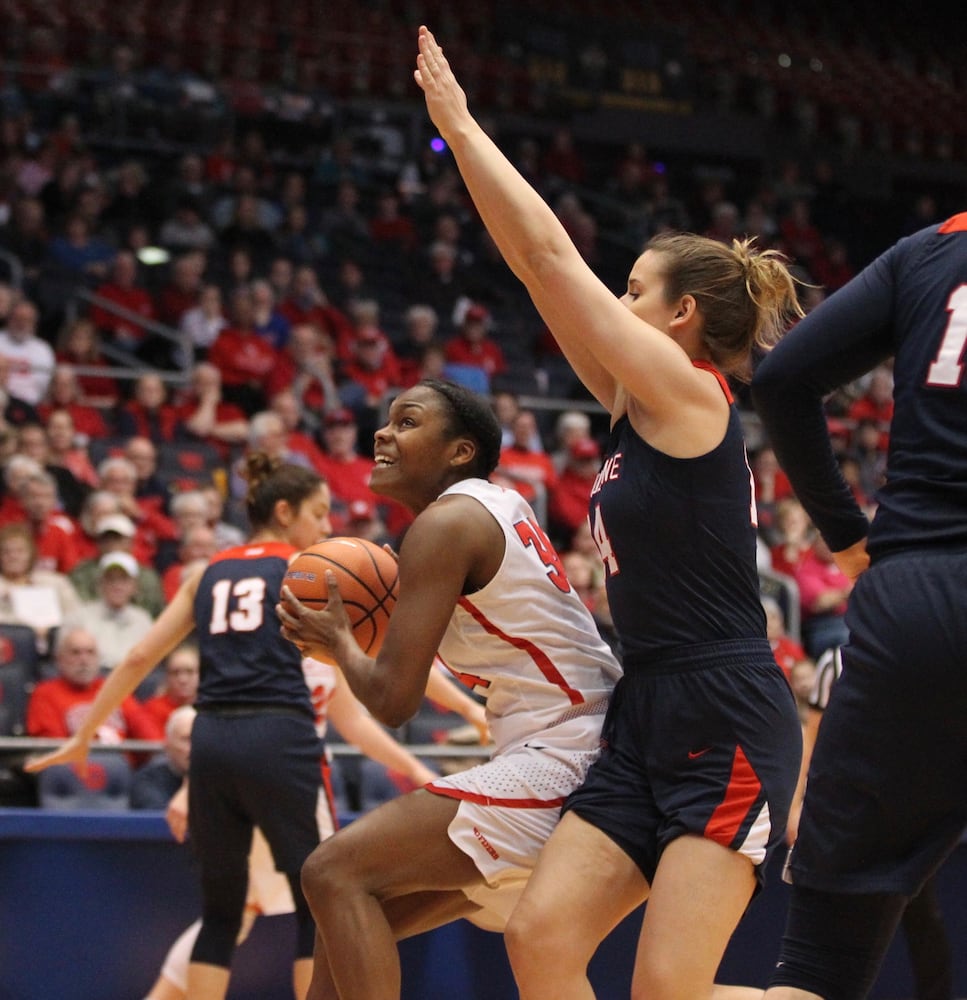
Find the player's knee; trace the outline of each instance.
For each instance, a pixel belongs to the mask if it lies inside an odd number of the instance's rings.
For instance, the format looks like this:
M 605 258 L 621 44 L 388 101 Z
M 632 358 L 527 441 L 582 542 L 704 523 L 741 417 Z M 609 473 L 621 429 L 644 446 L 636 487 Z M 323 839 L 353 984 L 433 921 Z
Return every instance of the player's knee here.
M 546 977 L 548 967 L 560 969 L 573 954 L 567 942 L 558 931 L 553 919 L 524 897 L 516 906 L 504 931 L 505 945 L 512 968 L 518 982 L 526 983 Z
M 324 893 L 328 873 L 329 863 L 326 859 L 322 850 L 325 845 L 321 845 L 308 856 L 301 869 L 301 885 L 304 896 L 311 903 L 320 893 Z
M 635 968 L 629 1000 L 675 1000 L 687 994 L 682 990 L 687 988 L 683 982 L 683 972 L 680 962 L 676 962 L 672 956 L 658 958 Z
M 313 908 L 342 891 L 353 882 L 350 859 L 337 845 L 333 846 L 332 841 L 324 841 L 308 856 L 301 869 L 301 886 L 306 899 Z
M 505 947 L 515 976 L 520 981 L 522 977 L 526 978 L 530 973 L 530 952 L 534 948 L 528 949 L 528 942 L 533 942 L 531 925 L 525 916 L 518 917 L 517 913 L 520 909 L 519 905 L 505 927 L 504 936 Z

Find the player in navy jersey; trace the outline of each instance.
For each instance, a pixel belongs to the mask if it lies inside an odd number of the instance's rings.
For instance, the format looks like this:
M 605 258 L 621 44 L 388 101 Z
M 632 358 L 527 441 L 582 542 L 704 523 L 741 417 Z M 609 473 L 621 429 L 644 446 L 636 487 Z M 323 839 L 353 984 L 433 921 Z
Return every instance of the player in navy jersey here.
M 310 979 L 314 926 L 298 881 L 302 864 L 321 839 L 316 806 L 324 793 L 322 749 L 298 649 L 280 639 L 276 604 L 290 557 L 329 534 L 329 489 L 318 474 L 298 466 L 278 464 L 260 452 L 247 457 L 248 494 L 245 502 L 252 535 L 246 544 L 218 553 L 209 563 L 194 570 L 145 636 L 108 677 L 79 732 L 61 748 L 27 765 L 31 771 L 64 762 L 86 763 L 89 742 L 101 721 L 151 670 L 196 628 L 200 655 L 200 674 L 189 776 L 190 836 L 201 869 L 203 920 L 189 966 L 188 993 L 194 1000 L 221 1000 L 227 991 L 230 965 L 242 919 L 247 887 L 248 855 L 254 827 L 258 825 L 270 845 L 277 869 L 289 877 L 298 926 L 293 978 L 297 994 L 304 997 Z
M 590 526 L 606 566 L 609 603 L 623 653 L 624 676 L 617 685 L 603 731 L 603 750 L 583 786 L 573 794 L 507 927 L 506 943 L 524 1000 L 591 997 L 586 967 L 601 940 L 628 913 L 648 898 L 633 975 L 633 995 L 688 1000 L 708 995 L 728 939 L 752 896 L 770 851 L 783 842 L 787 813 L 797 777 L 802 740 L 793 696 L 772 655 L 757 587 L 755 507 L 739 417 L 724 376 L 748 371 L 751 349 L 775 338 L 796 306 L 795 285 L 781 257 L 738 241 L 729 246 L 693 235 L 671 234 L 653 240 L 632 267 L 625 294 L 618 300 L 593 274 L 555 216 L 469 114 L 465 98 L 431 33 L 421 27 L 416 75 L 433 121 L 451 150 L 474 204 L 509 266 L 522 281 L 578 377 L 611 415 L 611 436 L 590 503 Z
M 905 905 L 958 842 L 967 820 L 963 762 L 967 748 L 967 674 L 962 667 L 967 636 L 967 384 L 963 365 L 967 334 L 967 212 L 900 240 L 798 324 L 760 365 L 753 381 L 753 400 L 791 484 L 845 573 L 856 580 L 846 617 L 851 640 L 842 650 L 843 672 L 819 731 L 790 869 L 793 887 L 785 939 L 767 996 L 772 1000 L 817 997 L 850 1000 L 867 996 Z M 835 462 L 822 407 L 825 395 L 893 358 L 894 407 L 884 485 L 878 490 L 872 525 L 858 507 Z

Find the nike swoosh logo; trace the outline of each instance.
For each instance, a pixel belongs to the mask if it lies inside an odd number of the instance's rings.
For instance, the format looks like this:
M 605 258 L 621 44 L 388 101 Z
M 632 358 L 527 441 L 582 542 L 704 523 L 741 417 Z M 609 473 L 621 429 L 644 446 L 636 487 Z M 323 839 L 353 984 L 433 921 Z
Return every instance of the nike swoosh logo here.
M 523 745 L 527 748 L 534 749 L 540 751 L 547 750 L 548 747 L 541 745 L 526 743 Z
M 688 759 L 695 759 L 701 757 L 712 749 L 711 747 L 707 747 L 703 749 L 696 751 L 688 751 Z

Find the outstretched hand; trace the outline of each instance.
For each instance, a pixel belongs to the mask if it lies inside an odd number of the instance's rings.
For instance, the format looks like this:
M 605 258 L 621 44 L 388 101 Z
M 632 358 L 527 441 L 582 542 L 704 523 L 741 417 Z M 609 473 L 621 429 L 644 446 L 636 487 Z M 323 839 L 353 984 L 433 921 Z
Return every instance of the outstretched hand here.
M 70 764 L 75 765 L 80 776 L 86 777 L 88 765 L 89 742 L 85 739 L 74 736 L 57 749 L 37 757 L 29 759 L 24 766 L 24 770 L 29 773 L 37 773 L 55 765 Z
M 352 638 L 351 625 L 340 595 L 337 578 L 330 570 L 326 572 L 328 594 L 327 604 L 324 609 L 316 610 L 309 608 L 296 598 L 288 586 L 283 587 L 276 611 L 280 621 L 282 635 L 296 646 L 304 656 L 330 661 L 337 660 L 339 647 L 346 641 L 346 634 Z
M 466 95 L 458 83 L 440 46 L 428 28 L 420 26 L 418 37 L 419 50 L 414 78 L 423 91 L 431 120 L 443 136 L 461 122 L 470 120 Z

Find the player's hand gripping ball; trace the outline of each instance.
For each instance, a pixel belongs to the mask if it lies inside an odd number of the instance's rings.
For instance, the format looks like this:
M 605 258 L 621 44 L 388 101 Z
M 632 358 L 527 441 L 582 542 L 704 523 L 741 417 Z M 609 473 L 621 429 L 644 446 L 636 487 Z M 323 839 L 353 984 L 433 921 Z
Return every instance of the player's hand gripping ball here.
M 299 553 L 289 566 L 283 582 L 297 599 L 309 608 L 317 610 L 326 607 L 328 600 L 327 570 L 336 575 L 340 595 L 357 643 L 367 655 L 375 657 L 381 648 L 398 593 L 398 566 L 395 557 L 378 545 L 365 539 L 350 537 L 334 537 L 313 545 Z

